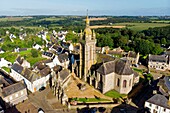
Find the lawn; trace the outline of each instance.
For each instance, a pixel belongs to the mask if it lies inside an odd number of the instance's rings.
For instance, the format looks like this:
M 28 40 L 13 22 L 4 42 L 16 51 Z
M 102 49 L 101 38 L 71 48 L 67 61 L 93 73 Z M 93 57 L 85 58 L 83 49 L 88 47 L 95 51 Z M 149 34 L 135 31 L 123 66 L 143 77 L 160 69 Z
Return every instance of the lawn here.
M 137 68 L 133 68 L 134 71 L 141 73 L 143 73 L 143 70 Z
M 2 54 L 0 54 L 0 58 L 5 58 L 6 60 L 11 62 L 14 63 L 19 53 L 22 57 L 24 57 L 29 63 L 30 61 L 31 66 L 35 64 L 36 62 L 41 61 L 47 59 L 42 57 L 40 51 L 38 57 L 32 57 L 31 52 L 31 50 L 29 49 L 26 51 L 22 51 L 18 53 L 6 52 Z
M 32 57 L 31 50 L 31 49 L 26 50 L 28 51 L 22 51 L 18 53 L 27 60 L 31 65 L 32 67 L 36 62 L 47 59 L 45 57 L 44 59 L 39 51 L 38 57 Z
M 10 68 L 6 67 L 2 67 L 2 70 L 3 68 L 6 72 L 10 73 Z
M 111 101 L 107 99 L 95 98 L 72 98 L 71 101 L 76 100 L 74 101 L 83 102 L 94 102 L 107 101 Z
M 109 92 L 105 93 L 106 96 L 114 98 L 118 98 L 125 97 L 127 95 L 125 94 L 121 94 L 114 90 L 110 90 L 112 91 L 107 91 Z
M 12 63 L 14 63 L 15 60 L 17 56 L 17 53 L 8 52 L 4 52 L 6 53 L 0 54 L 0 58 L 3 58 L 8 61 Z
M 121 26 L 127 26 L 127 28 L 129 28 L 133 30 L 140 31 L 145 30 L 149 28 L 159 27 L 170 26 L 170 24 L 164 23 L 116 23 L 112 25 L 118 26 L 120 25 Z

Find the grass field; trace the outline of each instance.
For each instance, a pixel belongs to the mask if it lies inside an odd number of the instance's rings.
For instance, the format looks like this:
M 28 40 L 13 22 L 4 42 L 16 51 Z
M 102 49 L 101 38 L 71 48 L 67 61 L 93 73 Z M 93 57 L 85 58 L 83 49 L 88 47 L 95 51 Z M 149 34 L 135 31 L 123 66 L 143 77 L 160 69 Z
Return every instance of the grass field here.
M 25 19 L 26 18 L 20 17 L 7 17 L 3 18 L 0 18 L 0 22 L 5 21 L 21 21 Z
M 170 20 L 159 20 L 157 21 L 151 21 L 154 23 L 170 23 Z
M 114 26 L 102 25 L 97 25 L 95 26 L 90 26 L 91 30 L 92 29 L 105 28 L 125 28 L 127 26 Z
M 159 27 L 170 26 L 170 24 L 162 23 L 115 23 L 114 26 L 126 26 L 131 29 L 134 30 L 138 31 L 145 30 L 149 28 Z
M 104 94 L 107 96 L 114 98 L 118 98 L 125 97 L 127 95 L 125 94 L 121 94 L 114 90 L 112 90 Z
M 45 20 L 48 21 L 55 21 L 64 20 L 64 18 L 61 18 L 57 17 L 59 18 L 55 17 L 48 17 L 50 18 L 45 18 L 38 20 L 41 21 Z
M 70 100 L 74 101 L 73 100 L 80 102 L 95 102 L 104 101 L 108 101 L 110 100 L 104 99 L 102 99 L 98 98 L 100 99 L 94 98 L 73 98 Z

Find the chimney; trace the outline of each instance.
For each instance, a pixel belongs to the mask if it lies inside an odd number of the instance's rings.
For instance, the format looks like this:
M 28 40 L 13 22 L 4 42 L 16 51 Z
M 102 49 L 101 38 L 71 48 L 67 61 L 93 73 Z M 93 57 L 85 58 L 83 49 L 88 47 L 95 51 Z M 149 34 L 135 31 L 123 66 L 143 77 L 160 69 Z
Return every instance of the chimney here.
M 153 93 L 154 95 L 157 94 L 157 90 L 153 90 Z

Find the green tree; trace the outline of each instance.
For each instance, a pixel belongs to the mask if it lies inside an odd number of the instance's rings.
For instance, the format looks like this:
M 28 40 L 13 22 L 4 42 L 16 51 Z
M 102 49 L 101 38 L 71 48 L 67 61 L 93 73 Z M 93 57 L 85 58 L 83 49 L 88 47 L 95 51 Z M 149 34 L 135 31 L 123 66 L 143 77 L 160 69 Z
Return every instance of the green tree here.
M 108 35 L 110 34 L 102 35 L 104 34 L 100 35 L 97 35 L 97 46 L 102 47 L 106 46 L 113 47 L 114 46 L 113 39 Z
M 162 38 L 161 40 L 161 44 L 166 44 L 167 43 L 165 38 Z
M 38 57 L 38 50 L 34 49 L 31 49 L 32 58 L 33 57 Z
M 66 41 L 71 41 L 75 43 L 77 43 L 79 39 L 79 37 L 75 34 L 73 32 L 69 31 L 69 33 L 67 33 L 66 37 Z

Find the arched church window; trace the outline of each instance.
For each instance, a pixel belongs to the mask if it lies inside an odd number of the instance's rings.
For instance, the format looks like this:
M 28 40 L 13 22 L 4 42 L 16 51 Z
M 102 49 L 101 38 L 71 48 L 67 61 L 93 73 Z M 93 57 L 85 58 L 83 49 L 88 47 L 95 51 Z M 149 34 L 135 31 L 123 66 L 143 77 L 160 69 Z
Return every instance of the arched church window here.
M 131 80 L 130 78 L 129 85 L 130 87 L 131 85 Z
M 125 79 L 123 82 L 123 88 L 126 88 L 127 81 Z
M 117 80 L 117 85 L 119 88 L 120 81 L 119 77 Z

